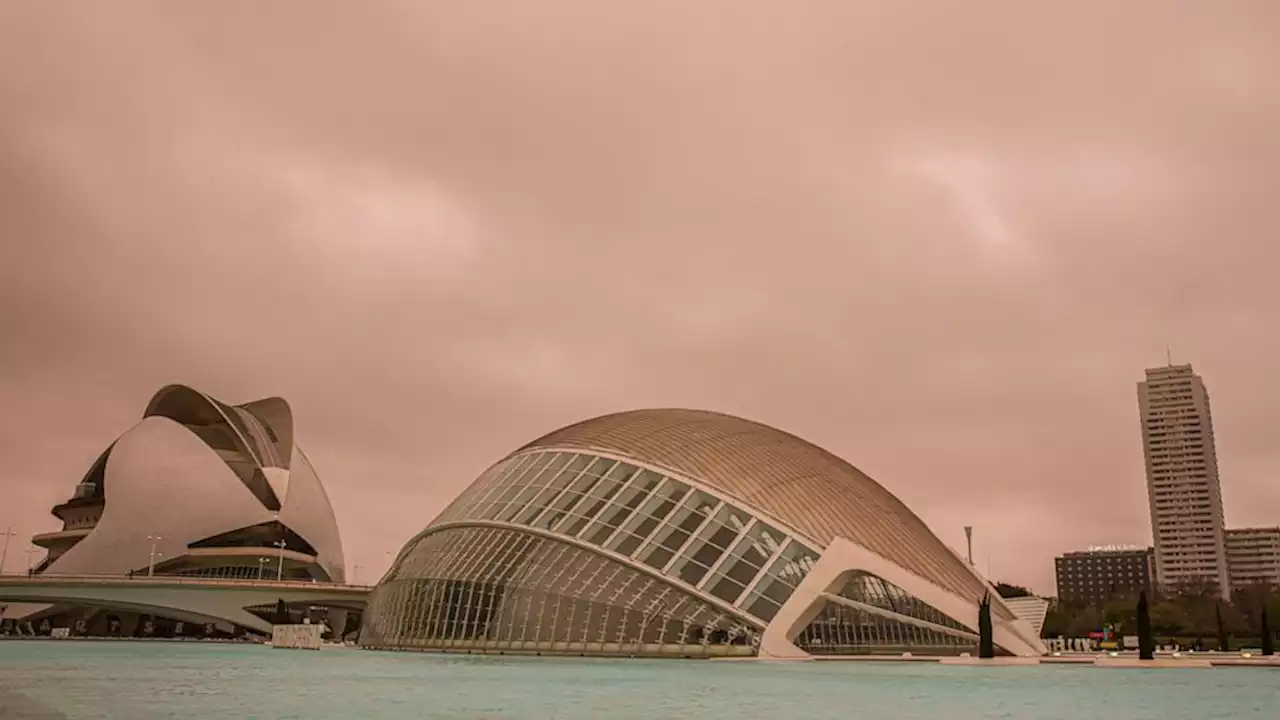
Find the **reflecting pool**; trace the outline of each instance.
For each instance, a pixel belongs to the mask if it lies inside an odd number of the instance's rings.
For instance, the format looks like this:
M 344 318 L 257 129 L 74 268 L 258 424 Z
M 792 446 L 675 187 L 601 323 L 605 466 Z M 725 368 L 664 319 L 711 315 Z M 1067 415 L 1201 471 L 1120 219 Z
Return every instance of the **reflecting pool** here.
M 1146 670 L 1100 669 L 1089 666 L 975 667 L 901 662 L 818 662 L 802 663 L 493 657 L 371 652 L 352 649 L 292 651 L 242 645 L 68 641 L 0 641 L 0 718 L 149 720 L 161 718 L 214 719 L 283 719 L 500 718 L 586 720 L 749 718 L 948 720 L 1011 718 L 1019 720 L 1063 720 L 1102 716 L 1139 720 L 1277 718 L 1280 714 L 1280 670 L 1261 668 Z

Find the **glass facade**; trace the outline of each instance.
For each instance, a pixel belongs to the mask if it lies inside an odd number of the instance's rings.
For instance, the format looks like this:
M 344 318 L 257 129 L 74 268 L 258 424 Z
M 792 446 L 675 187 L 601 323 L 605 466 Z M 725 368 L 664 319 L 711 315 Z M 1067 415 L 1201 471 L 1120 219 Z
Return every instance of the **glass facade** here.
M 788 524 L 789 529 L 807 540 L 811 548 L 824 549 L 836 538 L 844 538 L 976 605 L 990 589 L 983 578 L 930 530 L 926 524 L 887 489 L 842 459 L 789 433 L 740 418 L 707 411 L 668 408 L 627 411 L 594 418 L 561 428 L 530 443 L 521 452 L 536 448 L 580 450 L 623 458 L 640 458 L 653 467 L 669 468 L 677 475 L 696 480 L 699 485 L 747 503 L 750 507 Z M 991 607 L 994 618 L 1011 621 L 1015 618 L 1002 604 Z
M 819 554 L 791 535 L 718 496 L 647 468 L 589 453 L 535 450 L 512 457 L 491 468 L 440 515 L 433 525 L 472 521 L 499 522 L 531 527 L 599 547 L 643 565 L 682 586 L 704 592 L 763 625 L 771 619 L 813 565 Z
M 641 654 L 754 654 L 760 633 L 815 563 L 819 554 L 795 537 L 724 498 L 649 468 L 585 452 L 531 450 L 499 462 L 457 498 L 423 534 L 406 548 L 372 598 L 363 644 L 375 646 Z
M 936 655 L 958 654 L 975 650 L 978 637 L 976 632 L 877 576 L 862 572 L 853 572 L 835 598 L 829 597 L 820 612 L 795 639 L 796 646 L 814 655 L 850 655 L 914 653 Z
M 372 596 L 360 642 L 365 646 L 404 649 L 448 649 L 487 652 L 526 652 L 604 655 L 724 656 L 754 654 L 760 627 L 704 601 L 672 584 L 583 547 L 510 528 L 456 525 L 422 537 L 398 560 L 397 567 Z

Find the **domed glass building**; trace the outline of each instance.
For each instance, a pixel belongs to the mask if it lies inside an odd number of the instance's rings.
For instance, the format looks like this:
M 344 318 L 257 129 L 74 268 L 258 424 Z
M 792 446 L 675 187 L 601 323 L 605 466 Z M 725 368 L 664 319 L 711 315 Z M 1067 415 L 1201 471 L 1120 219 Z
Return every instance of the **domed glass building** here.
M 731 656 L 799 658 L 817 655 L 900 653 L 951 655 L 973 651 L 977 642 L 979 602 L 990 595 L 996 648 L 1007 655 L 1040 655 L 1045 648 L 1029 625 L 1005 605 L 988 583 L 887 490 L 843 460 L 790 434 L 740 418 L 703 411 L 662 409 L 634 411 L 599 417 L 557 430 L 515 451 L 488 469 L 402 550 L 371 598 L 360 639 L 365 647 L 499 653 L 700 657 Z

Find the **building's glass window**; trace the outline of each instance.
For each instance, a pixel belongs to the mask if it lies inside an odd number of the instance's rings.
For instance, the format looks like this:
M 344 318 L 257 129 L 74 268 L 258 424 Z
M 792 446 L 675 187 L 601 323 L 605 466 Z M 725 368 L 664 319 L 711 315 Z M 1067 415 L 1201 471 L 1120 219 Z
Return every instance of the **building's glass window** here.
M 663 570 L 696 531 L 707 519 L 718 503 L 714 497 L 700 490 L 695 490 L 688 493 L 682 503 L 660 524 L 647 543 L 639 552 L 637 559 L 655 569 Z
M 708 656 L 753 655 L 762 625 L 733 617 L 687 592 L 585 548 L 507 529 L 466 527 L 439 531 L 419 542 L 370 599 L 361 643 L 375 647 L 452 649 L 473 652 L 561 652 L 574 654 Z
M 540 462 L 534 463 L 532 471 L 526 473 L 518 482 L 514 496 L 508 501 L 506 507 L 499 509 L 493 519 L 501 521 L 512 521 L 515 515 L 528 506 L 538 494 L 555 478 L 568 462 L 570 456 L 565 453 L 547 453 L 540 458 Z
M 623 486 L 637 468 L 626 463 L 615 462 L 583 498 L 579 503 L 570 509 L 566 518 L 556 527 L 554 531 L 570 536 L 577 537 Z
M 758 521 L 738 540 L 726 561 L 722 563 L 707 586 L 712 595 L 731 603 L 735 602 L 762 569 L 767 561 L 779 547 L 779 543 L 786 538 L 778 530 Z
M 647 498 L 649 493 L 662 480 L 661 476 L 647 470 L 642 470 L 632 475 L 627 485 L 616 494 L 599 514 L 597 518 L 588 528 L 582 537 L 592 544 L 604 546 L 623 523 L 634 514 L 636 510 Z
M 531 523 L 535 527 L 548 530 L 556 526 L 572 508 L 579 504 L 587 494 L 601 479 L 615 463 L 613 461 L 586 455 L 576 455 L 569 467 L 570 471 L 581 468 L 563 492 L 551 502 L 545 512 Z
M 677 506 L 690 489 L 684 484 L 668 478 L 660 481 L 638 510 L 622 526 L 621 531 L 610 544 L 610 549 L 630 557 L 659 527 L 661 523 Z
M 576 478 L 583 468 L 573 461 L 576 456 L 565 453 L 559 456 L 548 467 L 548 471 L 540 477 L 545 482 L 532 498 L 514 517 L 514 523 L 525 525 L 531 524 L 564 489 L 571 482 Z
M 480 503 L 475 516 L 485 519 L 493 519 L 500 510 L 505 508 L 507 503 L 515 497 L 520 488 L 517 482 L 540 461 L 545 462 L 545 456 L 526 455 L 513 462 L 509 469 Z
M 468 517 L 523 525 L 575 538 L 634 560 L 766 620 L 788 597 L 816 555 L 772 525 L 760 522 L 738 507 L 659 472 L 582 452 L 535 451 L 504 460 L 489 471 L 441 516 L 441 520 L 460 521 Z
M 783 549 L 778 557 L 771 565 L 764 575 L 750 591 L 743 605 L 752 615 L 770 621 L 812 568 L 818 557 L 816 553 L 793 539 Z
M 723 505 L 710 522 L 706 523 L 689 546 L 671 569 L 672 573 L 691 585 L 697 585 L 711 568 L 727 550 L 750 519 L 746 513 L 727 505 Z

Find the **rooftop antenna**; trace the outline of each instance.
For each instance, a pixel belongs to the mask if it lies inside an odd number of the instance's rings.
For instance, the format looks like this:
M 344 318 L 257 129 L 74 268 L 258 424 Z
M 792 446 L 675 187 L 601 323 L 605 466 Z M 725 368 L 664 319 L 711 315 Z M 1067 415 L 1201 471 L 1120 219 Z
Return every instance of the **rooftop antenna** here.
M 973 565 L 972 544 L 972 536 L 973 526 L 965 526 L 964 528 L 967 544 L 967 561 L 971 566 Z
M 1167 364 L 1169 367 L 1173 367 L 1171 352 L 1171 348 L 1167 344 L 1166 349 L 1166 354 Z

